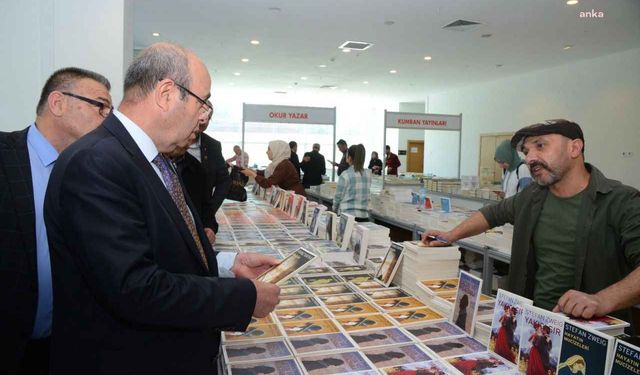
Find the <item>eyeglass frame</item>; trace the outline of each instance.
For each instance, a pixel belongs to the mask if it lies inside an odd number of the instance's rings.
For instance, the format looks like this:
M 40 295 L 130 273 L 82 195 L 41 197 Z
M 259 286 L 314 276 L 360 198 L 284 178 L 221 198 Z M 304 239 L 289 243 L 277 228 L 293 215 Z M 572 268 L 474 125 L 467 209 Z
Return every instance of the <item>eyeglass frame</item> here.
M 72 97 L 90 104 L 99 108 L 99 115 L 104 118 L 108 117 L 111 112 L 112 112 L 113 108 L 113 106 L 108 105 L 100 101 L 88 98 L 83 96 L 68 92 L 60 91 L 63 95 Z M 106 114 L 102 114 L 105 108 L 109 110 Z
M 175 85 L 197 99 L 201 104 L 201 105 L 206 106 L 211 113 L 215 112 L 214 111 L 213 106 L 208 103 L 197 95 L 185 87 L 178 83 L 173 80 L 170 79 Z M 159 80 L 162 81 L 162 80 L 163 79 Z

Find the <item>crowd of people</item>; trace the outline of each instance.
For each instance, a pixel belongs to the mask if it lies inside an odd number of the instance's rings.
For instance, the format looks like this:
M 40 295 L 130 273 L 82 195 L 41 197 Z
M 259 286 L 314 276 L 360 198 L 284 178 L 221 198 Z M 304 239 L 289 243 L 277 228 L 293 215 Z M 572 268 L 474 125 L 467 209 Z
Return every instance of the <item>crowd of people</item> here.
M 0 289 L 1 373 L 15 374 L 179 373 L 184 374 L 214 373 L 221 331 L 244 331 L 253 317 L 266 317 L 280 301 L 280 287 L 255 280 L 257 276 L 278 263 L 277 259 L 257 253 L 218 253 L 212 248 L 218 227 L 214 216 L 232 186 L 229 165 L 265 188 L 276 185 L 303 195 L 306 187 L 322 184 L 327 165 L 317 143 L 299 159 L 296 141 L 271 140 L 266 151 L 270 162 L 264 170 L 249 169 L 249 155 L 236 145 L 233 158 L 223 159 L 220 142 L 204 133 L 213 114 L 210 73 L 196 54 L 173 43 L 156 43 L 140 52 L 126 71 L 123 100 L 116 109 L 111 100 L 109 80 L 98 73 L 73 67 L 56 70 L 44 85 L 36 107 L 35 121 L 19 132 L 0 133 Z M 608 178 L 584 159 L 585 140 L 580 125 L 563 119 L 525 127 L 496 149 L 495 160 L 504 170 L 504 201 L 483 208 L 451 231 L 426 230 L 422 238 L 427 246 L 442 246 L 507 223 L 515 225 L 507 290 L 532 299 L 540 307 L 584 318 L 613 314 L 631 322 L 630 307 L 640 301 L 640 192 Z M 386 145 L 384 162 L 373 151 L 368 168 L 364 168 L 366 150 L 362 144 L 350 145 L 342 139 L 336 144 L 342 155 L 340 162 L 330 161 L 338 175 L 333 211 L 353 214 L 359 222 L 368 220 L 369 191 L 373 174 L 397 175 L 401 160 Z

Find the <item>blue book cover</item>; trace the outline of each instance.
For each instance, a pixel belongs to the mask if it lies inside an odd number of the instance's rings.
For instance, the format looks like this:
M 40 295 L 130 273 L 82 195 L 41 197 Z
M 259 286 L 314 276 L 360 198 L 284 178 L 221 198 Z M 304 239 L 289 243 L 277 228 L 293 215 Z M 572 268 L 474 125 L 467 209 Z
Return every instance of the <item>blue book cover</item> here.
M 640 348 L 625 342 L 621 340 L 617 340 L 611 362 L 609 375 L 636 375 L 640 374 Z
M 615 339 L 612 337 L 567 321 L 564 326 L 563 337 L 560 358 L 558 365 L 558 375 L 569 375 L 578 373 L 591 374 L 605 374 L 607 366 L 607 361 L 610 355 Z

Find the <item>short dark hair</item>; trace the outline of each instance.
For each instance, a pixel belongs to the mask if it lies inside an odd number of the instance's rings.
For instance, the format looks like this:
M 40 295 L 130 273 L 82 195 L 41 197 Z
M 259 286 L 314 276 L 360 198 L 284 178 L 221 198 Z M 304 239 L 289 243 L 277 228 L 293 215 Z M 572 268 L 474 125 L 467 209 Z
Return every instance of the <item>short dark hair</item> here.
M 291 141 L 289 142 L 289 146 L 292 150 L 292 148 L 297 147 L 297 142 L 293 141 Z
M 386 145 L 385 148 L 386 150 L 390 150 L 390 146 L 388 145 Z
M 68 90 L 78 81 L 82 79 L 91 79 L 105 86 L 108 91 L 112 88 L 107 78 L 100 74 L 95 72 L 75 67 L 67 67 L 55 71 L 47 80 L 42 90 L 36 110 L 36 115 L 41 115 L 47 103 L 49 95 L 54 91 L 59 91 Z
M 342 139 L 341 139 L 335 144 L 340 145 L 347 145 L 346 141 Z

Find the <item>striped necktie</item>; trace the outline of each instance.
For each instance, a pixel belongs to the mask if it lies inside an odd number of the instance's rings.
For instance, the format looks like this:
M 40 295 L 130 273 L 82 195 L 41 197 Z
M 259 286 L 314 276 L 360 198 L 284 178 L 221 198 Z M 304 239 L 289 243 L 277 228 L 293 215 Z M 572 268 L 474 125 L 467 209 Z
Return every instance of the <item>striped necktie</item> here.
M 152 161 L 160 170 L 162 178 L 171 197 L 179 210 L 181 215 L 187 226 L 196 244 L 198 250 L 204 263 L 205 269 L 209 269 L 206 256 L 196 228 L 194 220 L 188 207 L 185 199 L 181 184 L 176 173 L 169 165 L 168 161 L 159 153 Z

